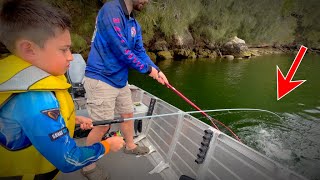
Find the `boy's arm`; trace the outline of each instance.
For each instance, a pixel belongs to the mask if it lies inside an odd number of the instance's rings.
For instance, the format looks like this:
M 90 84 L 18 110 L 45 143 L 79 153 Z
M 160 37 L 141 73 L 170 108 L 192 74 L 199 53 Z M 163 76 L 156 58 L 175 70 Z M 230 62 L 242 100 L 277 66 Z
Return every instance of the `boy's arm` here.
M 14 109 L 12 109 L 13 114 L 19 112 L 18 115 L 12 115 L 20 125 L 24 133 L 29 139 L 34 147 L 48 160 L 62 172 L 71 172 L 82 168 L 97 160 L 109 151 L 109 146 L 105 142 L 101 143 L 97 143 L 90 146 L 78 147 L 73 139 L 69 136 L 69 132 L 59 111 L 59 104 L 52 92 L 29 92 L 27 93 L 23 93 L 16 96 L 9 102 L 15 104 Z
M 104 17 L 102 18 L 98 18 L 97 25 L 97 34 L 96 39 L 99 34 L 104 39 L 113 53 L 115 57 L 116 57 L 123 62 L 141 73 L 150 73 L 152 68 L 152 66 L 148 63 L 138 57 L 130 47 L 128 42 L 124 35 L 125 33 L 124 23 L 123 20 L 120 15 L 116 13 L 113 11 L 106 13 L 102 13 Z

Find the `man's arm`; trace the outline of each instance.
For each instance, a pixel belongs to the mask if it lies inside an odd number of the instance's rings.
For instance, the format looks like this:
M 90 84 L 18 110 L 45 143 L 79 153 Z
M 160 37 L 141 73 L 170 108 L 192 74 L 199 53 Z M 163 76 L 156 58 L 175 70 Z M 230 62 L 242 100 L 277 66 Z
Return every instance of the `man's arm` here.
M 130 47 L 128 42 L 124 35 L 125 34 L 124 21 L 119 13 L 115 11 L 110 11 L 106 10 L 100 13 L 98 17 L 97 24 L 97 32 L 95 38 L 100 38 L 97 36 L 101 36 L 101 39 L 105 40 L 115 57 L 119 58 L 118 59 L 141 73 L 150 73 L 153 67 L 138 57 Z

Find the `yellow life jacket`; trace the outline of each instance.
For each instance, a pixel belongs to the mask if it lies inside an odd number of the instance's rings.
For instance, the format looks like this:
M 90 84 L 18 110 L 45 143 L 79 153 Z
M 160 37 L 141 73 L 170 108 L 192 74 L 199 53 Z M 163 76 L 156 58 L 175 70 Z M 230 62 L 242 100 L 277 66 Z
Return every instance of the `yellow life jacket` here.
M 0 60 L 0 108 L 8 101 L 13 94 L 31 91 L 53 91 L 60 105 L 60 112 L 65 121 L 65 123 L 69 131 L 70 136 L 73 136 L 75 124 L 75 110 L 73 101 L 68 91 L 68 89 L 71 85 L 67 83 L 66 79 L 64 75 L 58 76 L 53 76 L 42 70 L 19 58 L 17 56 L 11 55 L 4 59 Z M 0 147 L 0 177 L 22 176 L 25 179 L 34 179 L 35 175 L 48 173 L 54 171 L 56 168 L 48 161 L 32 146 L 30 146 L 24 149 L 16 151 L 10 151 L 1 146 Z

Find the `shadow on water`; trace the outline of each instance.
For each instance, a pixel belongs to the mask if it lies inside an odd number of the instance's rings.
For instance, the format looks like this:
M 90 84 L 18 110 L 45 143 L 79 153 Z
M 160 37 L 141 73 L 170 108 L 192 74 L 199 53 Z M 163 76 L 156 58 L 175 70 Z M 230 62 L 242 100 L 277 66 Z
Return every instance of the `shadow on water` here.
M 276 100 L 276 66 L 278 65 L 285 75 L 288 71 L 295 56 L 271 56 L 259 57 L 249 60 L 224 61 L 207 59 L 175 61 L 165 61 L 160 63 L 159 66 L 169 79 L 170 83 L 201 108 L 206 109 L 241 108 L 255 108 L 268 110 L 277 113 L 281 118 L 274 115 L 262 112 L 247 112 L 243 111 L 235 112 L 222 112 L 210 113 L 210 115 L 224 123 L 232 129 L 242 140 L 247 145 L 251 147 L 304 176 L 313 180 L 320 179 L 320 92 L 320 82 L 319 78 L 320 74 L 320 57 L 307 55 L 303 60 L 293 80 L 308 80 L 299 87 L 279 101 Z M 194 110 L 189 105 L 167 88 L 156 83 L 149 77 L 132 72 L 130 76 L 129 82 L 142 88 L 181 109 L 185 111 Z M 195 116 L 206 122 L 208 121 L 199 115 Z

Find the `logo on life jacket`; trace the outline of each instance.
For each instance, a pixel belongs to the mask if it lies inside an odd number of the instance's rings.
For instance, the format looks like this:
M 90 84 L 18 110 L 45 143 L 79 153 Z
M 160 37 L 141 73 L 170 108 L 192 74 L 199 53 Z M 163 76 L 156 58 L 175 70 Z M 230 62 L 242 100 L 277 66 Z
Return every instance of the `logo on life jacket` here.
M 46 115 L 52 119 L 56 121 L 58 118 L 60 114 L 60 110 L 58 109 L 48 109 L 50 110 L 45 110 L 41 111 L 42 113 Z
M 53 133 L 49 134 L 49 136 L 52 142 L 53 141 L 54 141 L 63 136 L 67 134 L 68 134 L 68 129 L 65 127 Z

